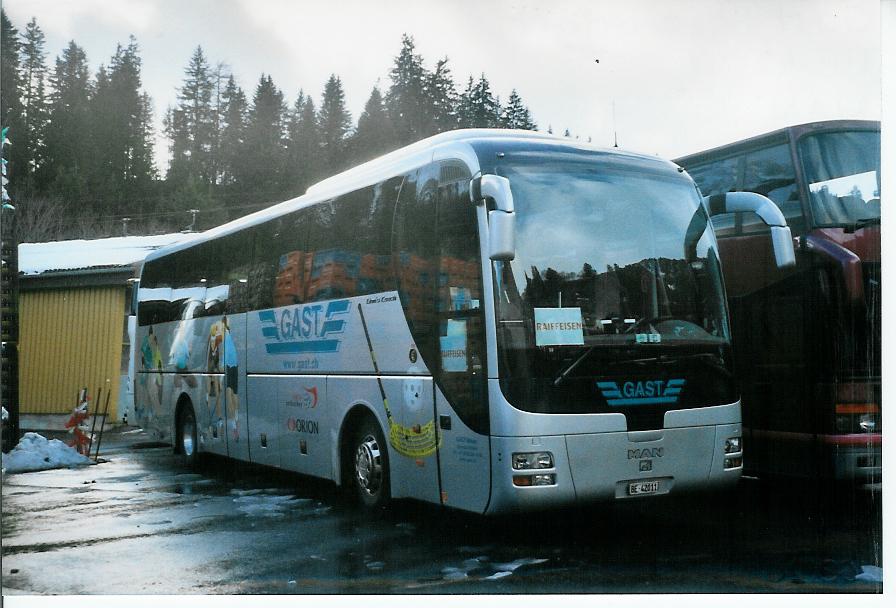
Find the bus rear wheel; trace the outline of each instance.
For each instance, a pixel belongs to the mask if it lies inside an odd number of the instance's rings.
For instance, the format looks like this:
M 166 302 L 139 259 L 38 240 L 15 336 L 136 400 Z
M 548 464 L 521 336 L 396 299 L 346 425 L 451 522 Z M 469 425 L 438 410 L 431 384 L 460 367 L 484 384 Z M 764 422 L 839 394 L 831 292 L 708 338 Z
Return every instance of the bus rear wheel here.
M 358 499 L 364 507 L 373 509 L 385 507 L 390 499 L 390 487 L 388 457 L 386 444 L 379 426 L 374 420 L 368 418 L 361 423 L 353 437 L 352 450 L 352 484 Z
M 177 450 L 180 454 L 184 465 L 192 468 L 197 466 L 198 462 L 198 440 L 197 427 L 192 407 L 186 406 L 181 412 L 178 423 L 177 446 Z

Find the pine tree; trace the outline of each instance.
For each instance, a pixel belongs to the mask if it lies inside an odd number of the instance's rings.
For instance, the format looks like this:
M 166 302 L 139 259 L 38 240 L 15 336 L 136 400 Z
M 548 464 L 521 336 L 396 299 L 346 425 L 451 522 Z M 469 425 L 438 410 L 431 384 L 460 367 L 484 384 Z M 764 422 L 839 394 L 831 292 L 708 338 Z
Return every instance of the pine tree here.
M 528 108 L 523 103 L 521 98 L 514 88 L 509 97 L 507 105 L 505 106 L 501 116 L 502 125 L 507 128 L 514 129 L 537 130 L 537 126 L 532 119 Z
M 231 185 L 238 181 L 240 174 L 247 124 L 248 106 L 245 94 L 241 88 L 237 86 L 231 74 L 221 95 L 220 144 L 220 182 L 224 185 Z
M 354 162 L 363 162 L 376 157 L 394 148 L 394 131 L 385 108 L 384 101 L 378 87 L 375 86 L 358 121 L 357 129 L 352 139 L 352 157 Z
M 7 16 L 4 10 L 0 9 L 0 69 L 0 126 L 9 127 L 9 138 L 13 141 L 13 145 L 5 149 L 5 155 L 9 161 L 8 170 L 9 185 L 8 190 L 15 201 L 20 180 L 19 175 L 19 166 L 23 167 L 27 161 L 26 148 L 20 145 L 19 135 L 24 136 L 22 100 L 22 84 L 20 70 L 20 52 L 19 33 Z
M 448 64 L 448 58 L 446 57 L 437 62 L 435 70 L 427 74 L 425 84 L 426 110 L 429 120 L 426 136 L 458 128 L 459 120 L 458 112 L 459 98 Z
M 86 52 L 71 40 L 60 57 L 56 57 L 55 68 L 49 79 L 52 87 L 50 98 L 50 120 L 46 128 L 46 160 L 40 180 L 46 190 L 69 201 L 83 199 L 87 194 L 87 159 L 92 153 L 86 136 L 90 128 L 89 102 L 92 91 Z
M 35 174 L 44 163 L 45 143 L 45 130 L 48 118 L 48 102 L 46 92 L 45 36 L 33 17 L 22 36 L 20 75 L 22 86 L 22 133 L 17 136 L 17 146 L 26 154 L 27 161 L 18 166 L 19 178 L 25 192 L 32 193 L 35 189 Z
M 241 190 L 253 193 L 260 202 L 276 201 L 282 195 L 285 166 L 284 125 L 285 110 L 282 92 L 275 86 L 271 76 L 262 74 L 257 85 L 249 115 L 245 139 L 243 159 L 240 164 L 242 177 L 239 184 Z
M 345 97 L 340 78 L 332 73 L 325 86 L 318 115 L 318 124 L 322 146 L 322 151 L 327 163 L 325 170 L 328 174 L 334 174 L 345 168 L 348 160 L 347 153 L 347 137 L 351 128 L 351 117 L 345 106 Z
M 165 119 L 165 131 L 171 142 L 171 158 L 168 175 L 168 183 L 176 185 L 192 180 L 204 184 L 214 184 L 216 177 L 214 171 L 212 158 L 215 136 L 215 118 L 212 102 L 214 86 L 211 70 L 200 46 L 197 46 L 185 71 L 185 77 L 178 96 L 178 107 L 170 109 Z
M 300 90 L 290 118 L 288 141 L 289 159 L 288 175 L 290 176 L 291 192 L 301 193 L 316 180 L 322 176 L 323 166 L 321 155 L 322 142 L 318 124 L 317 111 L 310 95 L 306 95 Z
M 0 89 L 0 123 L 4 126 L 10 126 L 12 119 L 20 110 L 20 93 L 19 60 L 20 45 L 18 39 L 19 33 L 7 16 L 4 9 L 0 8 L 0 81 L 2 85 Z
M 212 129 L 209 171 L 211 177 L 210 184 L 220 184 L 222 177 L 222 160 L 221 153 L 222 133 L 224 126 L 224 116 L 225 106 L 224 93 L 226 89 L 226 83 L 231 77 L 228 68 L 223 62 L 218 62 L 211 74 L 213 84 L 212 107 Z
M 473 77 L 469 78 L 467 88 L 461 96 L 460 111 L 460 121 L 462 126 L 468 128 L 496 128 L 501 126 L 500 115 L 501 111 L 499 102 L 492 94 L 489 83 L 485 75 L 481 74 L 480 79 L 474 82 Z
M 96 186 L 91 188 L 103 201 L 106 210 L 117 212 L 150 194 L 155 176 L 152 149 L 152 105 L 149 96 L 141 91 L 141 60 L 136 39 L 132 36 L 127 47 L 118 46 L 107 71 L 102 65 L 96 77 L 95 92 L 90 104 L 93 121 L 94 150 L 96 155 L 96 166 L 93 174 Z
M 429 134 L 427 127 L 428 119 L 427 112 L 426 85 L 427 75 L 421 56 L 416 53 L 413 38 L 404 33 L 402 37 L 402 46 L 390 72 L 391 85 L 386 95 L 385 104 L 390 120 L 395 130 L 398 145 L 403 145 L 416 141 Z

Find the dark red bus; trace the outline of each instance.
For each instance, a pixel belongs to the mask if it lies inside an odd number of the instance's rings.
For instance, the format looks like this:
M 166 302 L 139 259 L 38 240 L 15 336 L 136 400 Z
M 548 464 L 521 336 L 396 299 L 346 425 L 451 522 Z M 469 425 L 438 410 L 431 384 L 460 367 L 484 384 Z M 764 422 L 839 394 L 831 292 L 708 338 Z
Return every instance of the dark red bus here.
M 731 315 L 735 355 L 741 387 L 745 450 L 745 473 L 824 478 L 864 483 L 879 481 L 881 468 L 881 258 L 880 235 L 880 122 L 837 119 L 794 126 L 677 159 L 692 176 L 705 196 L 735 191 L 753 191 L 768 197 L 781 209 L 794 235 L 797 266 L 779 270 L 771 253 L 769 228 L 752 212 L 713 216 Z

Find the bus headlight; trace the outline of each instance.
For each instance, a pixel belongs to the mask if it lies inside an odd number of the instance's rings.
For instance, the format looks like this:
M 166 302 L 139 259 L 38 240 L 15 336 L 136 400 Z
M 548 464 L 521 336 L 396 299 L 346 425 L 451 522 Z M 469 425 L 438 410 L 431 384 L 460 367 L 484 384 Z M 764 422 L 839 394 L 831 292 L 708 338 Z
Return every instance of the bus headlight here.
M 553 455 L 549 452 L 534 452 L 530 453 L 512 453 L 512 467 L 516 470 L 539 469 L 548 469 L 553 468 Z
M 735 457 L 725 458 L 724 463 L 724 468 L 727 469 L 741 468 L 743 464 L 743 459 L 741 456 Z
M 732 437 L 725 440 L 725 445 L 724 450 L 725 454 L 729 454 L 741 452 L 741 437 Z
M 545 486 L 551 486 L 556 485 L 556 478 L 555 474 L 536 474 L 532 475 L 518 475 L 513 477 L 513 484 L 518 487 Z

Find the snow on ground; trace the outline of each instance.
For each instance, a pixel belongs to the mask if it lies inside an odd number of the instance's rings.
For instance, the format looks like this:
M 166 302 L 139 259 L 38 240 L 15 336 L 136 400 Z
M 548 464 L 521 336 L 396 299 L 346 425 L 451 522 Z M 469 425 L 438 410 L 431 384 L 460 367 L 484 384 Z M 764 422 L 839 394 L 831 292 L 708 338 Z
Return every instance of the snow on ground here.
M 2 454 L 2 471 L 7 474 L 37 471 L 91 464 L 92 461 L 58 439 L 48 440 L 40 434 L 29 432 L 24 435 L 17 446 L 7 454 Z

